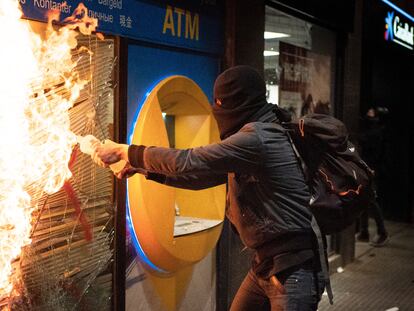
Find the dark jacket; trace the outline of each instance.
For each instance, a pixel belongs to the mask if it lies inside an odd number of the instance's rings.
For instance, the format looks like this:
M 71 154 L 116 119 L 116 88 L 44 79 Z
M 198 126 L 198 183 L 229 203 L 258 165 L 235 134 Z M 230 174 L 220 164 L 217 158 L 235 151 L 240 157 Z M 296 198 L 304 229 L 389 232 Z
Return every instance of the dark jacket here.
M 359 135 L 359 142 L 361 149 L 361 156 L 364 161 L 373 169 L 379 174 L 379 170 L 384 163 L 382 163 L 383 159 L 384 147 L 384 126 L 380 124 L 379 119 L 375 118 L 366 118 L 363 123 L 361 127 L 361 131 Z
M 311 215 L 308 205 L 309 199 L 309 192 L 299 165 L 287 137 L 274 123 L 264 122 L 251 122 L 242 127 L 239 131 L 219 143 L 185 150 L 157 147 L 129 146 L 129 160 L 132 166 L 145 169 L 148 173 L 147 178 L 176 187 L 195 190 L 214 186 L 224 183 L 228 180 L 228 191 L 226 215 L 238 231 L 241 239 L 247 247 L 257 250 L 259 255 L 263 253 L 265 257 L 312 248 L 313 235 L 310 223 Z

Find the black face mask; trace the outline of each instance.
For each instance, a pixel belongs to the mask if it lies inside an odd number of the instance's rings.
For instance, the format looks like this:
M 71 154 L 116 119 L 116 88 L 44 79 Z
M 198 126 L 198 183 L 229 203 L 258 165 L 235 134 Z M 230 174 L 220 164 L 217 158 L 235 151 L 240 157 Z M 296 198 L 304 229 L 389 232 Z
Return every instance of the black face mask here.
M 240 130 L 246 123 L 257 121 L 266 122 L 270 122 L 276 119 L 276 115 L 272 112 L 274 105 L 268 104 L 266 100 L 266 89 L 265 82 L 256 70 L 248 66 L 235 66 L 223 72 L 216 80 L 214 87 L 214 97 L 216 102 L 213 106 L 213 114 L 217 121 L 220 132 L 221 139 L 224 139 Z

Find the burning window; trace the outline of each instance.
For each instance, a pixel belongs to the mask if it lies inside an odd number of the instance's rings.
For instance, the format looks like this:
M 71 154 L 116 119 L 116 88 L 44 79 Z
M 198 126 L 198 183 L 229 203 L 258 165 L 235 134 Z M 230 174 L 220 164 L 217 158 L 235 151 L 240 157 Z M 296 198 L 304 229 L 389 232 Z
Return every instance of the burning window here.
M 76 135 L 92 134 L 100 139 L 112 137 L 113 111 L 114 100 L 112 79 L 114 67 L 114 40 L 100 38 L 91 34 L 97 21 L 85 19 L 87 12 L 85 7 L 81 7 L 67 21 L 69 25 L 60 27 L 22 20 L 17 0 L 0 0 L 0 36 L 3 40 L 0 52 L 0 121 L 1 142 L 0 155 L 0 310 L 76 310 L 84 307 L 99 310 L 109 309 L 112 290 L 112 273 L 109 267 L 112 258 L 113 218 L 113 180 L 111 172 L 93 165 L 89 156 L 81 154 L 76 143 Z M 58 18 L 52 14 L 51 20 Z

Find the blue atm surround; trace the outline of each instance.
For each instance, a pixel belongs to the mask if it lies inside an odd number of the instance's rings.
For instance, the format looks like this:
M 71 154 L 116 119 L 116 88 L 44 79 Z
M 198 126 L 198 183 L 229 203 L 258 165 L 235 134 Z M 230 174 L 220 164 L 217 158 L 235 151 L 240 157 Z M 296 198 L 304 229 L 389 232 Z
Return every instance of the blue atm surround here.
M 214 81 L 219 72 L 219 59 L 215 57 L 190 51 L 179 51 L 174 49 L 155 47 L 145 45 L 131 44 L 128 48 L 128 60 L 127 121 L 128 144 L 130 142 L 137 118 L 146 98 L 154 87 L 161 81 L 166 78 L 173 75 L 181 75 L 186 76 L 195 81 L 208 97 L 211 103 Z M 128 228 L 130 232 L 135 249 L 140 257 L 148 266 L 154 270 L 162 273 L 164 271 L 153 264 L 143 251 L 133 230 L 129 217 L 129 208 L 127 208 L 127 216 Z

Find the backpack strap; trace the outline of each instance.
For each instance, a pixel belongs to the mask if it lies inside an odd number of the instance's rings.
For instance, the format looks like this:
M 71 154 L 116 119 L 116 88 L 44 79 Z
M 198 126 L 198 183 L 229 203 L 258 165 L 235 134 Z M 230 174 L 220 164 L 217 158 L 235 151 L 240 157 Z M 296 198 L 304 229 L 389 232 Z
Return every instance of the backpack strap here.
M 323 275 L 324 277 L 326 289 L 329 301 L 332 306 L 333 303 L 333 294 L 330 279 L 328 265 L 327 255 L 325 251 L 323 240 L 323 236 L 319 226 L 314 215 L 312 215 L 311 224 L 312 229 L 317 239 L 318 247 L 319 258 Z M 284 128 L 280 125 L 276 124 L 278 128 L 282 128 L 286 134 L 289 140 L 294 152 L 296 157 L 299 162 L 306 180 L 308 178 L 308 170 L 305 162 L 300 155 L 296 147 L 288 130 Z
M 308 168 L 305 162 L 301 156 L 294 142 L 290 133 L 290 130 L 286 128 L 282 125 L 278 123 L 274 122 L 276 123 L 273 123 L 276 127 L 284 133 L 285 133 L 288 138 L 290 143 L 292 147 L 296 157 L 300 165 L 306 181 L 307 182 L 309 181 L 309 177 Z
M 324 276 L 326 289 L 330 304 L 332 305 L 333 303 L 333 294 L 330 279 L 327 261 L 327 258 L 323 243 L 323 237 L 318 224 L 314 216 L 312 214 L 311 226 L 317 238 L 318 246 L 318 250 L 323 276 Z
M 289 131 L 287 129 L 285 132 L 289 140 L 296 157 L 300 165 L 305 178 L 305 182 L 309 182 L 309 171 L 305 161 L 304 161 L 299 152 L 295 144 L 294 143 Z

